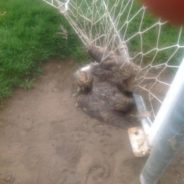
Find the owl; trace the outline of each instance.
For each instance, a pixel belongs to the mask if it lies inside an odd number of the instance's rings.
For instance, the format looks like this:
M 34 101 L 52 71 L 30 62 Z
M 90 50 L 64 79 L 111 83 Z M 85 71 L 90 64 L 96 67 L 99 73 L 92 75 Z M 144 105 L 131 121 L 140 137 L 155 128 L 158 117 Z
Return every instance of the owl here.
M 88 47 L 88 53 L 94 60 L 95 61 L 99 63 L 108 59 L 111 57 L 113 57 L 111 56 L 115 53 L 113 51 L 109 51 L 106 47 L 102 47 L 91 45 Z
M 130 110 L 134 104 L 133 98 L 130 95 L 130 97 L 121 93 L 119 93 L 115 94 L 115 95 L 111 97 L 112 109 L 116 111 L 122 112 L 126 112 Z
M 96 63 L 92 63 L 90 64 L 85 66 L 78 70 L 74 73 L 74 76 L 78 89 L 79 92 L 90 92 L 92 88 L 93 84 L 93 76 L 92 72 L 93 68 L 97 65 Z

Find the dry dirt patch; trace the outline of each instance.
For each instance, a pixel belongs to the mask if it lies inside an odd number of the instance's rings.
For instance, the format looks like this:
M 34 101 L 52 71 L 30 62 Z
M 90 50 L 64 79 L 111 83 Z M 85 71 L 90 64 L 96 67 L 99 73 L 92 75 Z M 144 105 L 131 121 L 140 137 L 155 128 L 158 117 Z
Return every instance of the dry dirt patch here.
M 43 67 L 44 73 L 35 84 L 33 89 L 29 91 L 17 90 L 14 96 L 6 102 L 4 106 L 0 111 L 0 184 L 137 184 L 138 177 L 145 160 L 136 158 L 132 154 L 127 135 L 127 128 L 132 122 L 127 119 L 121 121 L 124 126 L 119 127 L 103 123 L 99 121 L 92 119 L 75 107 L 75 100 L 72 96 L 72 73 L 77 67 L 72 61 L 65 63 L 53 61 L 48 63 Z M 179 165 L 176 163 L 170 170 L 163 179 L 162 184 L 183 184 L 184 161 L 182 166 L 181 160 Z

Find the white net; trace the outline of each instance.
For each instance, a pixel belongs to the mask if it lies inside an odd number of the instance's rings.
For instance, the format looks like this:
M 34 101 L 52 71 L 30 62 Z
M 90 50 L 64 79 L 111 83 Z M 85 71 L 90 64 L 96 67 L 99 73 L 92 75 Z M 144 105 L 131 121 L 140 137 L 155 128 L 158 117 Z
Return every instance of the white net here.
M 183 28 L 177 28 L 170 25 L 166 22 L 153 17 L 147 12 L 146 8 L 140 5 L 137 0 L 60 0 L 44 0 L 49 4 L 59 9 L 60 12 L 64 15 L 86 47 L 91 44 L 104 47 L 115 52 L 118 48 L 122 50 L 124 58 L 135 63 L 141 67 L 141 71 L 138 75 L 136 80 L 137 88 L 136 88 L 144 97 L 153 119 L 154 119 L 167 91 L 173 77 L 182 59 L 184 44 L 184 39 Z

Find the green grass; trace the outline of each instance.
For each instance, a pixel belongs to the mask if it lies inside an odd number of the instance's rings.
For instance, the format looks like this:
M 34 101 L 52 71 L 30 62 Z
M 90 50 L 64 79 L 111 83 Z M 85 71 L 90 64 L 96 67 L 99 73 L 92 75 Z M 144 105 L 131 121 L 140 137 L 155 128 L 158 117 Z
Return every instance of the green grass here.
M 32 87 L 34 79 L 33 76 L 40 73 L 39 66 L 40 62 L 44 62 L 50 58 L 60 58 L 64 59 L 69 58 L 73 58 L 77 61 L 84 61 L 87 57 L 84 51 L 83 46 L 77 36 L 64 18 L 54 9 L 50 7 L 40 0 L 1 0 L 0 3 L 0 100 L 11 95 L 14 88 L 18 86 L 28 89 Z M 162 28 L 159 45 L 161 47 L 169 46 L 177 41 L 178 29 L 170 25 L 162 26 Z M 143 52 L 148 51 L 154 47 L 156 47 L 156 43 L 158 32 L 158 28 L 154 28 L 143 35 Z M 138 31 L 142 15 L 143 14 L 139 14 L 135 18 L 128 26 L 126 38 L 130 37 Z M 139 35 L 128 42 L 129 51 L 132 56 L 141 51 L 140 50 L 140 37 Z M 158 63 L 165 62 L 170 54 L 175 51 L 175 47 L 174 49 L 167 50 L 159 53 L 155 59 Z M 147 14 L 144 19 L 142 29 L 149 27 L 155 22 L 155 18 L 151 15 Z M 171 60 L 169 64 L 179 63 L 183 55 L 183 49 L 180 49 L 176 57 Z M 141 6 L 135 2 L 130 14 L 131 18 Z M 129 8 L 127 8 L 121 18 L 121 22 L 120 26 L 124 24 Z M 150 59 L 156 54 L 153 52 L 146 57 L 144 62 L 150 62 Z M 67 39 L 61 32 L 60 26 L 63 26 L 67 31 Z M 180 44 L 184 46 L 184 34 L 182 34 Z M 99 30 L 103 31 L 103 25 L 99 24 Z M 124 28 L 122 31 L 122 35 L 124 35 Z M 87 4 L 82 8 L 86 9 Z M 114 1 L 109 0 L 111 4 Z M 117 7 L 117 13 L 118 11 L 118 5 Z
M 82 45 L 78 38 L 70 27 L 65 19 L 54 9 L 48 6 L 40 0 L 2 0 L 0 3 L 0 99 L 11 95 L 13 90 L 15 86 L 21 86 L 26 88 L 30 88 L 32 81 L 32 76 L 38 69 L 39 63 L 45 61 L 51 58 L 73 58 L 76 60 L 82 60 L 86 57 L 82 47 Z M 61 24 L 68 32 L 67 40 L 63 35 L 59 33 Z
M 169 64 L 173 65 L 177 65 L 181 62 L 183 55 L 183 49 L 178 49 L 176 46 L 172 48 L 163 50 L 161 49 L 163 48 L 175 45 L 177 44 L 180 28 L 176 26 L 170 24 L 166 24 L 159 27 L 159 25 L 152 27 L 157 21 L 158 24 L 158 18 L 152 15 L 150 12 L 146 11 L 144 18 L 143 17 L 143 11 L 139 11 L 142 6 L 139 1 L 135 0 L 130 1 L 126 0 L 122 1 L 116 0 L 105 0 L 107 6 L 109 10 L 112 10 L 112 7 L 116 7 L 115 13 L 111 12 L 112 17 L 115 21 L 117 16 L 121 14 L 121 16 L 117 26 L 118 26 L 118 30 L 125 41 L 127 41 L 127 45 L 129 49 L 129 53 L 131 57 L 139 54 L 139 58 L 138 56 L 134 61 L 141 65 L 149 64 L 154 59 L 154 64 L 167 62 L 169 59 Z M 106 9 L 102 2 L 103 1 L 95 1 L 95 8 L 94 12 L 89 10 L 89 6 L 94 6 L 91 0 L 82 1 L 78 0 L 73 0 L 78 6 L 78 10 L 73 10 L 75 15 L 77 15 L 78 11 L 86 16 L 88 19 L 92 19 L 94 13 L 95 14 L 94 19 L 97 20 L 106 15 Z M 102 21 L 96 23 L 91 32 L 93 36 L 98 35 L 97 33 L 101 34 L 105 33 L 109 33 L 110 40 L 114 34 L 109 27 L 109 26 L 113 27 L 106 16 Z M 91 28 L 91 22 L 84 20 L 80 15 L 76 19 L 78 23 L 82 26 L 84 21 L 87 26 L 85 27 Z M 180 40 L 180 45 L 184 46 L 184 30 Z M 158 44 L 157 43 L 159 32 L 159 28 L 161 28 Z M 141 34 L 136 34 L 140 31 L 145 33 Z M 143 22 L 141 27 L 140 24 L 143 18 Z M 144 57 L 142 57 L 141 53 L 144 53 Z
M 177 44 L 178 39 L 179 31 L 180 30 L 178 26 L 174 26 L 170 24 L 165 24 L 164 26 L 163 24 L 160 33 L 160 38 L 157 46 L 157 41 L 159 30 L 159 26 L 157 26 L 144 33 L 142 36 L 142 51 L 145 53 L 149 51 L 154 48 L 159 48 L 167 47 L 172 45 Z M 142 17 L 142 12 L 136 16 L 130 23 L 129 21 L 128 27 L 125 38 L 128 38 L 138 32 L 140 25 L 140 24 Z M 138 35 L 128 42 L 128 46 L 130 54 L 133 55 L 140 52 L 141 50 L 141 39 L 140 35 Z M 160 50 L 155 58 L 155 62 L 158 63 L 162 63 L 166 62 L 171 55 L 173 53 L 176 51 L 177 47 L 166 50 L 161 51 Z M 141 31 L 143 31 L 150 27 L 158 21 L 158 18 L 152 15 L 150 12 L 146 11 L 141 29 Z M 131 11 L 129 12 L 129 8 L 125 11 L 121 18 L 121 25 L 125 22 L 127 14 L 130 13 L 129 20 L 137 13 L 141 6 L 140 2 L 134 1 Z M 169 62 L 170 64 L 175 65 L 179 64 L 181 62 L 183 55 L 183 49 L 179 49 L 175 55 Z M 153 51 L 143 58 L 143 63 L 149 63 L 151 59 L 155 56 L 156 52 L 157 51 Z M 180 45 L 184 45 L 184 33 L 183 31 L 180 41 Z M 124 34 L 124 30 L 122 30 L 122 35 Z

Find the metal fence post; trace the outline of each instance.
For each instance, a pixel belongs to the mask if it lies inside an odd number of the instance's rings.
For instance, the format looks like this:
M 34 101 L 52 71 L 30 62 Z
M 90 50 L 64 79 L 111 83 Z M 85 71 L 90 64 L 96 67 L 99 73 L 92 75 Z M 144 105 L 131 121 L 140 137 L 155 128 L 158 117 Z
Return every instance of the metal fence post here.
M 174 80 L 159 112 L 156 118 L 153 126 L 151 129 L 152 132 L 150 136 L 152 145 L 152 150 L 150 155 L 145 165 L 141 174 L 140 179 L 141 184 L 156 184 L 170 163 L 175 157 L 176 154 L 184 143 L 184 59 L 179 68 Z

